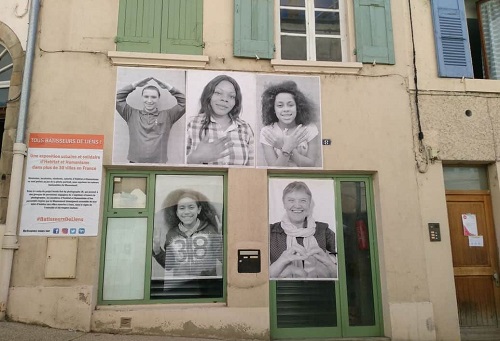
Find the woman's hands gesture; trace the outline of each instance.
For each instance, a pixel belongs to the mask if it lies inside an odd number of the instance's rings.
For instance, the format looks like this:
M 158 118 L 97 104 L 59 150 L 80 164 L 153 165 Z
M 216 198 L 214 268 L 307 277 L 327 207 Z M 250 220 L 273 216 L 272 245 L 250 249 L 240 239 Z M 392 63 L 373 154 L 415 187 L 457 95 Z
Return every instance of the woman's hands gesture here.
M 317 246 L 309 250 L 308 255 L 313 258 L 317 261 L 314 267 L 313 276 L 309 277 L 324 278 L 337 278 L 337 263 L 336 256 L 329 254 L 318 246 Z
M 271 278 L 337 278 L 337 265 L 335 256 L 329 254 L 318 246 L 317 246 L 307 250 L 302 246 L 297 244 L 284 251 L 281 255 L 269 268 Z M 306 261 L 313 262 L 312 271 L 306 272 L 303 267 L 299 267 L 292 264 L 296 261 Z
M 193 164 L 200 164 L 205 163 L 214 162 L 230 154 L 229 148 L 234 144 L 228 136 L 217 139 L 210 143 L 208 135 L 205 135 L 192 153 L 188 155 L 187 162 Z
M 298 125 L 292 133 L 290 130 L 285 130 L 283 138 L 283 144 L 280 149 L 285 152 L 290 153 L 297 148 L 299 144 L 307 141 L 306 131 L 306 127 L 302 126 L 303 125 Z
M 281 255 L 275 262 L 271 264 L 269 270 L 271 278 L 292 278 L 290 277 L 306 278 L 307 275 L 303 268 L 298 267 L 293 265 L 293 261 L 302 261 L 307 259 L 307 254 L 306 250 L 303 246 L 296 244 L 284 251 Z

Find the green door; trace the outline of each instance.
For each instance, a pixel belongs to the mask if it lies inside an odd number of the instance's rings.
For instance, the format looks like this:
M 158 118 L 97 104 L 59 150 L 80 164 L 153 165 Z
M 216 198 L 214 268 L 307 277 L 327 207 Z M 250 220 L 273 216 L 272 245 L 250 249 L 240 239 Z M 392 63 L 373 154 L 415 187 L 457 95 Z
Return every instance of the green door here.
M 333 179 L 335 184 L 333 196 L 335 204 L 332 208 L 336 221 L 336 236 L 338 263 L 338 280 L 293 280 L 283 279 L 270 281 L 270 297 L 271 335 L 273 339 L 289 338 L 366 337 L 383 335 L 381 312 L 376 240 L 371 179 L 367 177 L 320 177 L 324 179 Z M 285 178 L 293 178 L 289 174 Z

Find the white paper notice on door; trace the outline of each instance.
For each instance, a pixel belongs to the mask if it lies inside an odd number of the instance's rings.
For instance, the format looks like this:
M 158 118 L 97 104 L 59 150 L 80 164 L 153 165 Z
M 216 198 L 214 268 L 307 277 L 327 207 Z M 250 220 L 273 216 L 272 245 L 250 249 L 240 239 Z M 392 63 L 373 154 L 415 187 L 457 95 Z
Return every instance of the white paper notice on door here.
M 464 236 L 476 236 L 478 235 L 477 222 L 476 215 L 471 213 L 463 213 L 462 216 L 463 230 Z
M 469 242 L 469 246 L 472 247 L 484 247 L 484 241 L 483 236 L 469 236 L 468 238 Z

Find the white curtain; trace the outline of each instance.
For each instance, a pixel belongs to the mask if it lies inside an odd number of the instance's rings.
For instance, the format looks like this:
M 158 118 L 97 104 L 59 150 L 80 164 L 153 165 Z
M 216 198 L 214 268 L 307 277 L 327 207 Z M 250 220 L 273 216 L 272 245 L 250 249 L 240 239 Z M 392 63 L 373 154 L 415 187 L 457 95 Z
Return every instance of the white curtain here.
M 483 32 L 484 44 L 489 74 L 489 79 L 500 79 L 500 0 L 489 0 L 479 4 L 479 10 L 481 17 L 481 24 Z

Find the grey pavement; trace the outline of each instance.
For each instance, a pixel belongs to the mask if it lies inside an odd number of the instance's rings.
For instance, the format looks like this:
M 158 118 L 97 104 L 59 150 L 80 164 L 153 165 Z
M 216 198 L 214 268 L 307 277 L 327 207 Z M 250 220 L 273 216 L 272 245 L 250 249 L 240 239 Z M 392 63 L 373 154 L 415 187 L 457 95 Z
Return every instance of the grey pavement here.
M 0 322 L 0 341 L 82 341 L 169 341 L 205 341 L 209 340 L 214 341 L 214 339 L 177 337 L 159 336 L 131 335 L 116 334 L 90 333 L 78 331 L 55 329 L 47 327 L 26 324 L 14 322 Z

